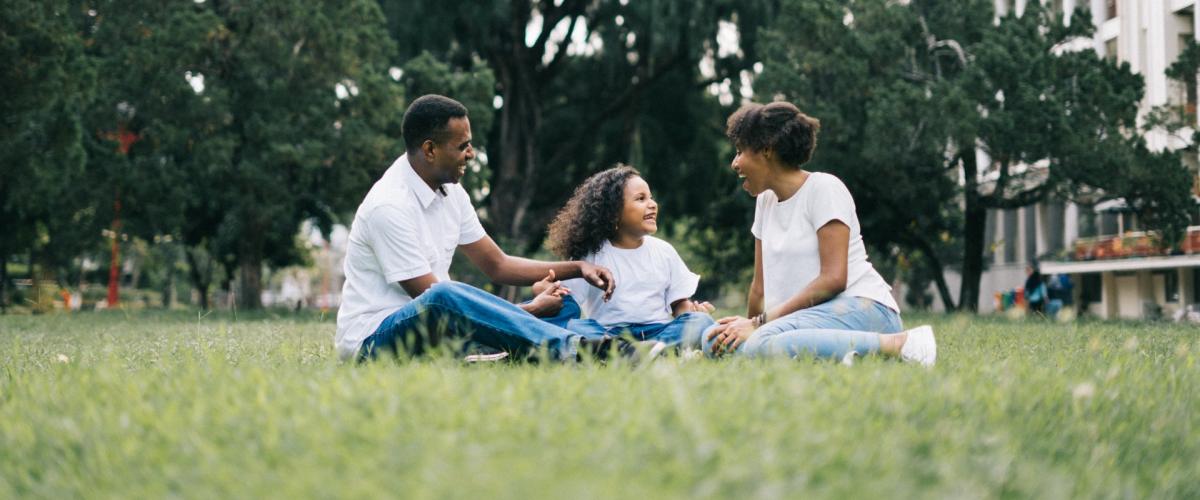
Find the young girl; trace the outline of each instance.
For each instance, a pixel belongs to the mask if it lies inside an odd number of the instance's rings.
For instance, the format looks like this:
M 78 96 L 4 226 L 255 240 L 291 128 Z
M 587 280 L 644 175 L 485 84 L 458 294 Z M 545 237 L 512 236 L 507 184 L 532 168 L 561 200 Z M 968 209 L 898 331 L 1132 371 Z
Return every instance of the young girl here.
M 585 261 L 608 268 L 612 273 L 617 286 L 609 300 L 578 278 L 561 283 L 572 294 L 564 297 L 564 309 L 570 309 L 572 298 L 589 318 L 570 320 L 567 329 L 592 337 L 628 334 L 641 341 L 658 341 L 668 346 L 675 346 L 686 340 L 698 344 L 700 333 L 715 323 L 710 314 L 714 307 L 706 302 L 695 302 L 690 299 L 696 290 L 700 275 L 691 272 L 670 244 L 651 235 L 657 232 L 658 205 L 653 199 L 649 186 L 635 168 L 619 165 L 590 177 L 578 188 L 550 226 L 548 239 L 551 252 L 569 259 Z M 534 294 L 542 292 L 537 287 L 554 286 L 545 282 L 535 285 Z

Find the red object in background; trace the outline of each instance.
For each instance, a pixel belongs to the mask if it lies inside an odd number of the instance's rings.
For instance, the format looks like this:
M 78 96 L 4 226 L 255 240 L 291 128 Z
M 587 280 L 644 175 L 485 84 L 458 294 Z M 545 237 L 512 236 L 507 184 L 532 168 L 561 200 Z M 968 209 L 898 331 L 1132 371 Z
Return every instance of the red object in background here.
M 107 296 L 108 307 L 115 307 L 119 301 L 119 281 L 120 277 L 119 254 L 120 222 L 119 216 L 120 210 L 120 204 L 119 191 L 114 196 L 114 218 L 112 228 L 112 247 Z M 128 130 L 124 124 L 119 124 L 117 131 L 101 134 L 106 139 L 118 142 L 117 152 L 127 156 L 133 144 L 140 140 L 140 135 Z
M 116 306 L 119 300 L 119 280 L 120 276 L 119 267 L 119 251 L 120 221 L 119 217 L 120 207 L 119 193 L 115 195 L 114 206 L 114 219 L 112 229 L 112 236 L 111 257 L 107 296 L 107 303 L 110 308 Z

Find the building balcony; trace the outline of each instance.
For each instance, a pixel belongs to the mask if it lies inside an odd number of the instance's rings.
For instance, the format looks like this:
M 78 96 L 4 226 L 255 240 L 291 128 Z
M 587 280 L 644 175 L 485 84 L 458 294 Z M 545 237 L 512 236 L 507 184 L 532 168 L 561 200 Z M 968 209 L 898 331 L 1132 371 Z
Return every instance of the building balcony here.
M 1165 248 L 1159 234 L 1155 232 L 1128 232 L 1123 234 L 1086 238 L 1082 238 L 1076 241 L 1071 256 L 1074 261 L 1082 261 L 1164 256 L 1171 255 L 1191 255 L 1200 254 L 1200 226 L 1189 227 L 1181 243 L 1175 248 Z

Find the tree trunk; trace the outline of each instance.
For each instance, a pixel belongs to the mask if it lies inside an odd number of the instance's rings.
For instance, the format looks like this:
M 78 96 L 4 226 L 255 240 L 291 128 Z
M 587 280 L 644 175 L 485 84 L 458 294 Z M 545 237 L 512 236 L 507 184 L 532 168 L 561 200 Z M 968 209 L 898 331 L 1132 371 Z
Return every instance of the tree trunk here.
M 977 183 L 977 166 L 974 154 L 965 154 L 964 159 L 965 194 L 964 225 L 963 231 L 964 247 L 962 278 L 959 299 L 959 308 L 964 311 L 977 312 L 980 296 L 980 282 L 983 269 L 987 209 L 982 202 Z
M 163 309 L 170 309 L 176 304 L 176 294 L 175 290 L 176 278 L 175 265 L 177 256 L 177 252 L 171 251 L 170 256 L 167 260 L 167 277 L 165 287 L 162 293 Z M 171 250 L 175 250 L 172 246 Z
M 931 244 L 919 237 L 914 239 L 915 246 L 920 249 L 926 260 L 926 264 L 930 267 L 932 275 L 945 311 L 949 312 L 954 311 L 956 307 L 945 280 L 944 273 L 945 268 L 940 259 L 934 252 Z
M 185 249 L 185 255 L 189 268 L 189 276 L 192 286 L 198 291 L 200 307 L 203 311 L 210 309 L 209 296 L 209 289 L 211 285 L 212 277 L 212 269 L 211 260 L 207 269 L 201 270 L 198 258 L 194 249 L 190 248 Z
M 500 241 L 515 244 L 517 248 L 523 248 L 528 241 L 525 225 L 539 163 L 536 150 L 536 137 L 538 125 L 541 120 L 541 107 L 536 98 L 521 80 L 530 80 L 513 74 L 524 70 L 511 64 L 501 74 L 505 105 L 500 110 L 500 124 L 499 143 L 494 145 L 495 152 L 489 157 L 496 159 L 498 164 L 494 170 L 493 184 L 489 198 L 489 217 Z
M 262 286 L 263 243 L 260 238 L 251 237 L 244 239 L 238 257 L 240 288 L 237 300 L 238 306 L 245 310 L 257 310 L 262 308 L 261 296 Z
M 8 286 L 8 281 L 7 256 L 0 256 L 0 314 L 6 314 L 8 307 L 8 299 L 9 295 Z

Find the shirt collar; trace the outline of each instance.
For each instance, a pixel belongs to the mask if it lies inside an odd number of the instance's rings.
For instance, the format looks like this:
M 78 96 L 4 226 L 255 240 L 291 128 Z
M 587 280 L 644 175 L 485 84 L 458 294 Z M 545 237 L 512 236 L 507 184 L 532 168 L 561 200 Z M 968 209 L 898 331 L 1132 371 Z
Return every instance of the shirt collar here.
M 399 167 L 401 170 L 403 181 L 416 196 L 423 209 L 428 208 L 437 197 L 438 192 L 430 188 L 428 184 L 417 174 L 409 162 L 406 154 L 401 156 Z M 444 194 L 444 189 L 439 185 L 439 190 Z

